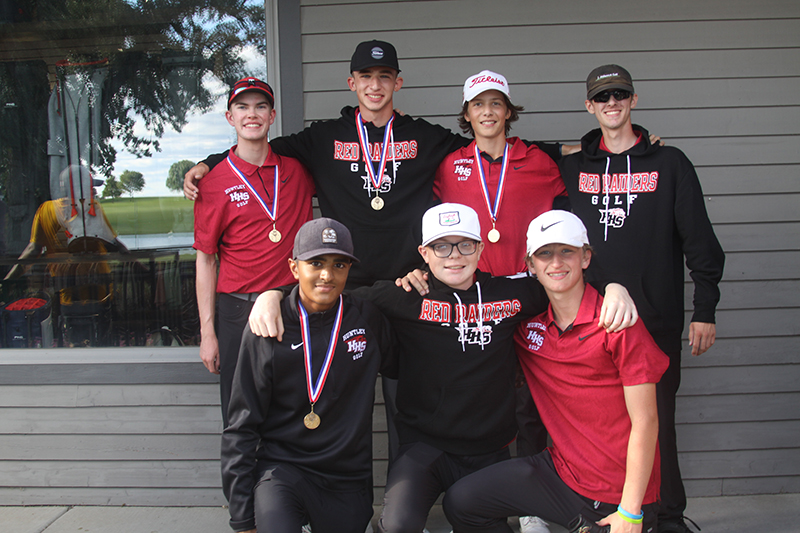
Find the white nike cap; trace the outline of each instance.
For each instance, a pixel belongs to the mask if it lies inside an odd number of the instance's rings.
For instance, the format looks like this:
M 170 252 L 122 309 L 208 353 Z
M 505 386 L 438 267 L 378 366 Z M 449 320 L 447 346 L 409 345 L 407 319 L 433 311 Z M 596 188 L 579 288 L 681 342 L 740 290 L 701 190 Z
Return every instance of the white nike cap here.
M 589 244 L 586 228 L 580 219 L 572 213 L 561 210 L 552 210 L 542 214 L 534 219 L 529 225 L 527 233 L 527 255 L 529 256 L 543 246 L 556 243 L 579 247 Z
M 503 75 L 488 70 L 484 70 L 479 73 L 468 78 L 465 82 L 462 93 L 462 104 L 470 101 L 483 92 L 490 90 L 497 90 L 504 94 L 510 98 L 508 82 Z
M 427 210 L 422 219 L 422 246 L 426 246 L 436 239 L 451 236 L 461 236 L 481 242 L 481 229 L 477 213 L 470 206 L 454 203 L 443 203 Z

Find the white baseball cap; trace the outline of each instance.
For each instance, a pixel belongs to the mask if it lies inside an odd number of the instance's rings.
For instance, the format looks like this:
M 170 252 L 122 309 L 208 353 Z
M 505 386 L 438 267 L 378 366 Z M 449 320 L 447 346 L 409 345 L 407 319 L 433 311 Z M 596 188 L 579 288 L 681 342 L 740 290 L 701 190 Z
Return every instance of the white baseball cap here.
M 579 247 L 589 244 L 586 228 L 580 219 L 572 213 L 561 210 L 552 210 L 542 214 L 534 219 L 529 225 L 527 233 L 527 255 L 530 255 L 543 246 L 556 243 Z
M 449 236 L 462 236 L 478 241 L 482 240 L 480 235 L 481 231 L 477 213 L 470 207 L 455 203 L 443 203 L 427 210 L 422 219 L 422 246 L 426 246 L 437 239 Z
M 503 75 L 488 70 L 484 70 L 479 73 L 468 78 L 465 82 L 462 95 L 462 104 L 470 101 L 477 96 L 482 93 L 489 90 L 497 90 L 504 94 L 510 98 L 508 83 L 506 79 Z

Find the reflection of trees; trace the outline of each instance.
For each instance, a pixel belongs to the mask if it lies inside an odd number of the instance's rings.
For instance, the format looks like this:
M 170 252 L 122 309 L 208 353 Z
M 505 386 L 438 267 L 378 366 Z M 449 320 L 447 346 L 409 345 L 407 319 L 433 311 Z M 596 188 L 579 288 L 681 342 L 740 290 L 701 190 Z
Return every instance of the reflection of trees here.
M 142 173 L 135 171 L 125 170 L 120 176 L 119 182 L 122 190 L 133 196 L 133 192 L 139 192 L 145 187 L 145 180 Z
M 47 161 L 47 100 L 56 78 L 56 62 L 66 60 L 73 64 L 97 62 L 107 58 L 108 73 L 102 92 L 103 119 L 98 138 L 99 160 L 93 163 L 99 173 L 109 176 L 116 156 L 111 140 L 116 139 L 135 155 L 148 156 L 159 149 L 159 139 L 168 126 L 180 132 L 190 113 L 209 110 L 216 98 L 201 82 L 208 73 L 230 85 L 243 74 L 242 48 L 249 44 L 263 49 L 264 3 L 256 0 L 110 0 L 99 2 L 92 0 L 10 0 L 13 9 L 2 9 L 0 31 L 0 143 L 0 185 L 10 206 L 13 229 L 11 237 L 18 242 L 24 242 L 35 207 L 48 198 Z M 93 66 L 72 66 L 73 71 L 90 70 Z
M 168 172 L 168 176 L 166 182 L 166 187 L 170 190 L 179 192 L 183 190 L 183 184 L 184 176 L 195 164 L 195 162 L 188 160 L 182 160 L 172 164 Z

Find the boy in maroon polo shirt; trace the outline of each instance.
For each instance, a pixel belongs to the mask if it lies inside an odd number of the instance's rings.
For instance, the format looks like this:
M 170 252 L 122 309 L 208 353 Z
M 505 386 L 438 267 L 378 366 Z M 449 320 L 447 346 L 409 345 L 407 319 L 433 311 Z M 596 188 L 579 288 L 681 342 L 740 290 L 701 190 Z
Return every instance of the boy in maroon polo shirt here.
M 273 89 L 263 81 L 250 77 L 238 81 L 229 93 L 226 117 L 237 133 L 237 145 L 231 149 L 225 161 L 215 167 L 200 184 L 202 192 L 194 206 L 196 263 L 196 287 L 201 329 L 200 356 L 210 373 L 220 374 L 220 390 L 223 424 L 227 426 L 227 409 L 243 330 L 255 297 L 268 288 L 293 282 L 294 278 L 284 265 L 291 254 L 295 236 L 301 225 L 312 218 L 311 198 L 315 187 L 305 168 L 296 160 L 275 154 L 270 148 L 267 135 L 276 115 Z M 217 277 L 217 256 L 220 264 Z M 215 313 L 215 299 L 219 312 Z
M 603 299 L 584 279 L 583 272 L 589 265 L 592 253 L 583 223 L 574 215 L 564 211 L 548 211 L 532 221 L 528 230 L 528 265 L 544 287 L 550 300 L 548 311 L 520 325 L 515 339 L 519 358 L 540 413 L 553 439 L 553 446 L 536 456 L 514 459 L 493 465 L 460 480 L 445 494 L 444 509 L 456 532 L 511 531 L 506 522 L 507 516 L 536 515 L 566 527 L 580 514 L 601 526 L 610 526 L 611 533 L 655 532 L 660 477 L 656 452 L 658 431 L 655 386 L 668 365 L 668 358 L 657 346 L 641 322 L 624 331 L 609 333 L 596 325 Z

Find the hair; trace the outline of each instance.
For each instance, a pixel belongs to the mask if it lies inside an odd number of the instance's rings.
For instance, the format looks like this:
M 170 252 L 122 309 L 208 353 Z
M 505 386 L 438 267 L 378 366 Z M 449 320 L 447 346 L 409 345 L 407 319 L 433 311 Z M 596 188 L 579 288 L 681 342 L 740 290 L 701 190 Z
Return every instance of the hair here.
M 511 124 L 519 119 L 519 114 L 524 111 L 524 107 L 515 105 L 511 102 L 507 95 L 501 92 L 507 107 L 510 112 L 510 116 L 505 123 L 505 134 L 508 135 L 511 129 Z M 466 120 L 465 116 L 468 110 L 469 102 L 465 102 L 458 117 L 458 123 L 463 132 L 474 137 L 474 131 L 470 122 Z
M 595 252 L 594 247 L 590 244 L 584 244 L 581 249 L 583 253 L 588 252 L 586 251 L 591 252 L 591 253 L 594 258 Z M 526 265 L 528 261 L 532 254 L 527 253 L 527 250 L 526 253 L 523 259 Z

